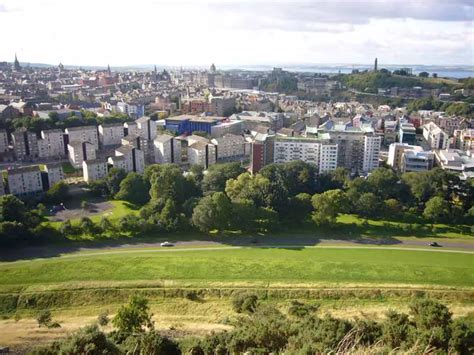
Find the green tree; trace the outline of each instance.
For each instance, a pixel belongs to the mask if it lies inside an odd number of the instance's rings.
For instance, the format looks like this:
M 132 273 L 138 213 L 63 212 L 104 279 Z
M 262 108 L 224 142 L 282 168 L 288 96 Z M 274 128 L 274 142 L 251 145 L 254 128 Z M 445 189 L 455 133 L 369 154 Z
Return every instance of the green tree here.
M 46 196 L 47 200 L 52 203 L 58 203 L 66 201 L 69 197 L 69 185 L 63 181 L 60 181 L 55 184 L 47 191 Z
M 429 73 L 424 71 L 422 73 L 421 71 L 418 75 L 418 76 L 423 78 L 427 78 L 429 77 Z
M 105 179 L 105 182 L 110 195 L 115 196 L 120 190 L 120 185 L 123 180 L 127 177 L 127 173 L 123 169 L 115 168 L 111 168 L 108 172 L 108 173 Z
M 426 204 L 423 213 L 424 218 L 430 221 L 435 222 L 439 222 L 446 221 L 450 214 L 450 207 L 448 202 L 444 198 L 439 196 L 435 196 L 430 199 Z
M 377 168 L 371 172 L 366 181 L 368 185 L 371 192 L 379 196 L 384 200 L 390 198 L 394 198 L 398 197 L 399 191 L 399 180 L 397 176 L 391 169 L 381 168 Z
M 357 213 L 362 216 L 371 217 L 375 217 L 379 215 L 381 211 L 383 205 L 381 200 L 378 196 L 373 193 L 365 193 L 361 194 L 357 203 L 356 206 Z
M 346 211 L 348 207 L 347 204 L 347 199 L 346 194 L 341 190 L 337 189 L 327 191 L 321 194 L 315 194 L 312 198 L 312 203 L 314 210 L 312 217 L 313 221 L 318 225 L 325 225 L 335 223 L 338 215 Z
M 163 228 L 167 231 L 174 231 L 178 229 L 179 225 L 179 215 L 174 200 L 168 199 L 160 213 L 159 221 L 162 228 Z
M 150 311 L 147 299 L 140 295 L 133 295 L 129 300 L 129 304 L 121 306 L 116 315 L 112 321 L 113 325 L 117 328 L 120 333 L 127 334 L 134 334 L 143 332 L 147 329 L 154 329 L 154 324 Z
M 124 200 L 137 205 L 143 205 L 148 202 L 150 198 L 149 191 L 149 186 L 145 180 L 142 175 L 132 172 L 127 175 L 127 177 L 121 181 L 120 186 L 120 190 L 114 197 L 120 200 Z
M 87 235 L 94 235 L 97 233 L 98 229 L 97 227 L 91 219 L 87 217 L 82 217 L 80 223 L 80 227 L 83 233 Z
M 149 175 L 151 184 L 150 194 L 152 199 L 162 199 L 165 201 L 169 199 L 173 200 L 177 206 L 181 206 L 184 202 L 191 197 L 196 196 L 199 192 L 193 181 L 185 178 L 179 166 L 172 164 L 164 164 L 157 166 L 152 166 L 149 170 L 145 172 L 145 176 Z
M 37 215 L 28 210 L 28 209 L 22 201 L 16 197 L 12 195 L 5 195 L 0 197 L 0 222 L 15 222 L 23 224 L 27 228 L 36 226 L 41 222 Z
M 246 170 L 237 162 L 233 162 L 231 163 L 219 164 L 211 165 L 206 173 L 203 178 L 202 183 L 202 188 L 204 193 L 220 192 L 224 192 L 226 185 L 227 180 L 236 178 Z
M 219 230 L 224 230 L 230 226 L 232 205 L 228 197 L 223 192 L 218 192 L 202 198 L 194 209 L 192 219 L 193 224 L 201 231 L 206 232 L 216 229 Z

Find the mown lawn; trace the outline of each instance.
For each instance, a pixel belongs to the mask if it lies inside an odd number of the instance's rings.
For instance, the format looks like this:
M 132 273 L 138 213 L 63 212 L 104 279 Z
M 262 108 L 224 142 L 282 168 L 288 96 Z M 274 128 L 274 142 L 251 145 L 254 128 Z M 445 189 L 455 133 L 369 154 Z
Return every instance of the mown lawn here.
M 456 286 L 474 287 L 474 255 L 470 254 L 418 251 L 351 249 L 319 249 L 315 248 L 285 249 L 246 248 L 222 250 L 201 250 L 153 252 L 122 253 L 69 257 L 61 257 L 48 260 L 35 260 L 24 262 L 0 263 L 0 285 L 11 285 L 48 284 L 66 282 L 157 280 L 199 281 L 203 288 L 207 282 L 279 282 L 288 284 L 305 282 L 342 283 L 405 284 Z

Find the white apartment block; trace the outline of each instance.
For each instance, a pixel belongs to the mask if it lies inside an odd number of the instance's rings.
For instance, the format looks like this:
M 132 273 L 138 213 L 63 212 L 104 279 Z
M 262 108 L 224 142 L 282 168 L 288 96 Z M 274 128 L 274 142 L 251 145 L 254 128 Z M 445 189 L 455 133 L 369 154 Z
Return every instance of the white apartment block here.
M 242 158 L 245 154 L 245 140 L 243 136 L 231 134 L 227 134 L 223 136 L 218 138 L 214 138 L 210 141 L 216 146 L 218 160 L 229 160 L 238 159 Z
M 421 146 L 415 146 L 404 143 L 394 143 L 389 146 L 389 153 L 387 163 L 396 170 L 403 172 L 416 171 L 421 171 L 430 170 L 433 166 L 434 156 L 432 152 L 426 151 L 425 152 Z
M 52 163 L 50 164 L 46 164 L 45 167 L 45 172 L 46 172 L 48 176 L 49 188 L 50 188 L 55 184 L 60 181 L 63 181 L 65 177 L 61 163 Z
M 64 134 L 60 129 L 56 129 L 41 131 L 41 139 L 38 140 L 39 158 L 47 158 L 60 157 L 65 156 Z
M 82 162 L 83 174 L 84 182 L 88 182 L 105 178 L 107 175 L 108 169 L 107 165 L 107 161 L 102 159 L 96 159 L 92 160 L 85 160 Z
M 148 164 L 149 163 L 154 161 L 154 154 L 153 141 L 148 141 L 150 140 L 145 139 L 138 135 L 133 135 L 135 136 L 126 135 L 121 141 L 122 145 L 125 146 L 131 146 L 144 152 L 145 160 Z
M 36 133 L 28 131 L 24 129 L 20 129 L 12 133 L 12 140 L 14 148 L 14 153 L 16 158 L 20 160 L 25 159 L 33 159 L 38 157 L 38 142 L 37 138 Z
M 90 142 L 97 150 L 99 147 L 98 132 L 96 126 L 82 126 L 80 127 L 66 128 L 65 132 L 68 134 L 68 142 Z
M 135 122 L 137 126 L 137 134 L 144 139 L 151 141 L 155 139 L 157 135 L 157 122 L 150 119 L 152 118 L 145 116 L 138 118 Z
M 338 146 L 337 144 L 322 143 L 320 147 L 319 171 L 320 172 L 324 172 L 334 170 L 337 168 Z
M 8 140 L 8 135 L 6 130 L 0 130 L 0 153 L 3 153 L 8 151 L 8 145 L 9 147 Z
M 447 133 L 446 133 L 433 122 L 429 122 L 423 126 L 423 136 L 426 141 L 432 149 L 447 149 L 449 146 L 449 137 Z
M 380 148 L 382 140 L 382 137 L 373 135 L 364 136 L 364 146 L 363 159 L 362 172 L 369 172 L 379 167 L 379 162 Z
M 99 140 L 101 147 L 105 147 L 109 146 L 120 145 L 121 141 L 124 136 L 124 125 L 119 123 L 114 123 L 110 124 L 103 124 L 98 126 Z
M 474 129 L 465 129 L 461 130 L 454 131 L 456 147 L 464 151 L 473 151 L 474 149 Z
M 9 192 L 14 195 L 20 196 L 25 195 L 39 193 L 43 191 L 43 185 L 40 171 L 39 166 L 30 166 L 28 167 L 24 167 L 12 169 L 7 171 L 8 177 L 8 182 Z
M 135 122 L 127 122 L 125 123 L 124 124 L 125 132 L 125 136 L 134 136 L 138 135 L 138 130 L 137 123 Z
M 83 166 L 82 165 L 83 161 L 88 160 L 96 160 L 96 149 L 94 145 L 88 142 L 79 142 L 70 142 L 67 147 L 68 149 L 68 155 L 70 163 L 77 169 Z
M 333 170 L 337 168 L 338 152 L 337 144 L 330 144 L 314 138 L 292 137 L 278 137 L 275 139 L 274 160 L 275 163 L 283 163 L 300 160 L 304 162 L 316 165 L 320 172 Z
M 159 135 L 153 140 L 154 146 L 154 162 L 160 164 L 168 163 L 172 163 L 181 164 L 181 142 L 170 135 L 162 134 L 164 135 Z
M 401 164 L 400 171 L 404 173 L 407 172 L 417 172 L 431 170 L 433 166 L 434 158 L 434 152 L 429 151 L 405 150 L 402 155 L 402 160 Z
M 187 152 L 187 156 L 189 165 L 198 165 L 202 166 L 206 169 L 211 165 L 216 164 L 216 147 L 212 144 L 201 141 L 197 141 L 188 146 Z
M 114 160 L 117 156 L 120 162 L 117 164 L 123 169 L 127 172 L 131 172 L 142 173 L 144 172 L 145 164 L 144 154 L 142 150 L 135 148 L 131 146 L 121 146 L 115 150 L 115 157 L 110 157 L 109 162 L 110 160 L 115 168 Z M 119 158 L 123 157 L 123 161 Z

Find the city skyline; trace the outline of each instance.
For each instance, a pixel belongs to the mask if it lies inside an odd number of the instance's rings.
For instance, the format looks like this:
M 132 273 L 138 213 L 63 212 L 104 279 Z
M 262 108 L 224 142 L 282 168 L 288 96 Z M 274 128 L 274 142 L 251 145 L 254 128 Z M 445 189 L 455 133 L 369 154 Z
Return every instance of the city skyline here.
M 0 31 L 13 34 L 5 37 L 0 52 L 0 60 L 12 61 L 16 52 L 21 62 L 53 64 L 104 66 L 128 66 L 155 63 L 164 66 L 207 66 L 213 62 L 223 66 L 274 64 L 371 64 L 375 57 L 383 58 L 383 63 L 398 65 L 414 63 L 432 65 L 474 65 L 473 6 L 470 1 L 458 0 L 448 3 L 438 0 L 410 1 L 302 1 L 296 2 L 240 1 L 135 1 L 133 8 L 128 1 L 102 2 L 82 1 L 74 6 L 55 0 L 37 2 L 29 0 L 0 0 Z

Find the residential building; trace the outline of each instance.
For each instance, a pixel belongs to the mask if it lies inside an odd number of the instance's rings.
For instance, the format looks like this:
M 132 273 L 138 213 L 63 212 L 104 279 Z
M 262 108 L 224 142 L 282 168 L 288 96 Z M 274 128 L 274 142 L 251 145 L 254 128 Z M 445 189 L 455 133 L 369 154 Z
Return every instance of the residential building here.
M 236 100 L 234 97 L 214 96 L 211 95 L 209 99 L 209 111 L 213 114 L 217 116 L 228 116 L 233 113 L 236 105 Z
M 430 151 L 415 150 L 405 150 L 402 154 L 402 159 L 400 169 L 401 173 L 410 172 L 417 172 L 431 170 L 433 167 L 434 157 L 434 153 Z
M 96 151 L 95 147 L 92 143 L 88 142 L 80 142 L 76 141 L 74 142 L 70 142 L 67 147 L 68 149 L 68 155 L 70 163 L 76 168 L 80 168 L 83 164 L 82 165 L 83 161 L 88 160 L 96 160 Z
M 436 164 L 443 169 L 460 175 L 461 179 L 465 179 L 474 178 L 474 153 L 470 151 L 464 151 L 456 149 L 447 149 L 445 150 L 438 150 L 434 151 Z
M 398 142 L 401 143 L 405 143 L 413 145 L 416 143 L 416 129 L 412 123 L 404 122 L 400 122 L 398 136 Z
M 36 133 L 29 131 L 25 129 L 20 129 L 12 132 L 12 141 L 14 149 L 14 154 L 17 160 L 31 160 L 37 158 L 39 154 L 38 149 L 38 142 L 37 138 Z
M 106 159 L 94 159 L 92 160 L 85 160 L 82 162 L 83 174 L 84 182 L 88 182 L 105 178 L 107 175 L 108 170 L 107 163 Z
M 6 130 L 2 129 L 1 131 L 0 129 L 0 153 L 4 153 L 8 151 L 9 146 L 8 141 L 8 135 Z
M 134 120 L 134 122 L 128 122 L 124 123 L 124 136 L 134 136 L 138 135 L 138 129 L 137 124 Z
M 429 146 L 433 149 L 447 149 L 449 146 L 449 135 L 442 130 L 433 122 L 430 122 L 423 126 L 423 136 Z
M 251 143 L 250 154 L 250 167 L 249 169 L 252 174 L 256 173 L 261 170 L 265 166 L 274 162 L 275 135 L 267 133 L 257 133 Z
M 364 138 L 363 159 L 362 166 L 362 171 L 366 173 L 371 171 L 379 167 L 379 163 L 380 149 L 382 140 L 382 136 L 372 135 L 365 135 Z
M 211 165 L 216 164 L 216 150 L 214 145 L 209 142 L 197 141 L 188 146 L 187 151 L 187 157 L 189 165 L 198 165 L 202 166 L 206 169 Z
M 64 140 L 64 133 L 59 129 L 54 129 L 48 130 L 41 131 L 41 138 L 38 141 L 39 158 L 45 158 L 62 157 L 66 155 Z
M 129 145 L 125 145 L 120 147 L 115 150 L 115 157 L 110 157 L 109 160 L 115 168 L 114 159 L 117 157 L 123 157 L 123 161 L 120 162 L 121 168 L 128 172 L 144 173 L 145 163 L 144 154 L 142 150 L 133 147 Z
M 121 113 L 124 113 L 128 115 L 133 118 L 136 118 L 144 116 L 145 112 L 145 108 L 143 104 L 136 104 L 123 102 L 119 102 L 116 106 L 116 110 Z
M 235 134 L 237 135 L 242 134 L 243 130 L 244 123 L 243 121 L 235 120 L 227 120 L 219 122 L 215 125 L 210 126 L 210 135 L 215 138 L 224 136 L 226 134 Z
M 376 134 L 374 128 L 369 124 L 363 124 L 359 127 L 355 128 L 351 126 L 350 122 L 346 123 L 336 123 L 331 120 L 329 120 L 318 127 L 318 138 L 328 141 L 333 144 L 337 144 L 338 148 L 338 167 L 344 167 L 352 172 L 360 172 L 367 173 L 379 166 L 379 159 L 382 137 Z
M 276 136 L 274 142 L 274 163 L 284 163 L 299 160 L 316 165 L 318 168 L 319 172 L 323 172 L 333 170 L 337 168 L 338 155 L 337 152 L 338 149 L 337 144 L 332 144 L 326 141 L 322 141 L 316 138 L 298 137 L 290 137 Z
M 241 159 L 245 154 L 245 140 L 243 136 L 231 134 L 227 134 L 221 137 L 214 138 L 210 141 L 216 146 L 216 158 L 221 161 Z
M 43 192 L 43 186 L 40 169 L 38 165 L 32 166 L 16 168 L 7 171 L 9 193 L 18 196 L 22 196 L 32 194 L 37 194 Z
M 244 129 L 251 129 L 261 125 L 267 126 L 274 131 L 277 131 L 283 127 L 285 116 L 283 113 L 266 112 L 246 111 L 241 112 L 243 113 L 234 114 L 229 118 L 232 120 L 239 120 L 244 122 Z
M 60 181 L 63 181 L 65 177 L 64 174 L 63 168 L 61 163 L 50 163 L 45 165 L 45 172 L 47 173 L 48 179 L 48 184 L 49 182 L 48 188 L 50 188 L 55 184 Z
M 131 146 L 144 152 L 145 162 L 150 163 L 154 162 L 154 150 L 153 141 L 151 141 L 147 139 L 145 139 L 138 135 L 131 135 L 133 136 L 127 135 L 129 136 L 125 136 L 122 140 L 122 145 L 126 145 Z
M 455 144 L 456 148 L 466 151 L 474 151 L 474 129 L 465 129 L 461 130 L 456 130 L 454 133 Z
M 151 120 L 151 118 L 146 116 L 143 116 L 139 118 L 134 122 L 137 124 L 137 134 L 144 139 L 151 141 L 156 137 L 157 133 L 157 125 L 156 121 Z
M 159 135 L 153 140 L 154 146 L 154 161 L 159 164 L 170 163 L 181 164 L 181 141 L 177 140 L 177 139 L 170 135 L 162 134 L 164 135 Z
M 99 149 L 99 143 L 97 127 L 95 126 L 82 126 L 78 127 L 65 128 L 65 131 L 68 136 L 68 142 L 88 142 L 93 145 L 95 149 Z
M 122 139 L 125 135 L 124 125 L 120 123 L 112 123 L 110 124 L 102 124 L 98 126 L 99 141 L 101 147 L 107 147 L 120 145 Z

